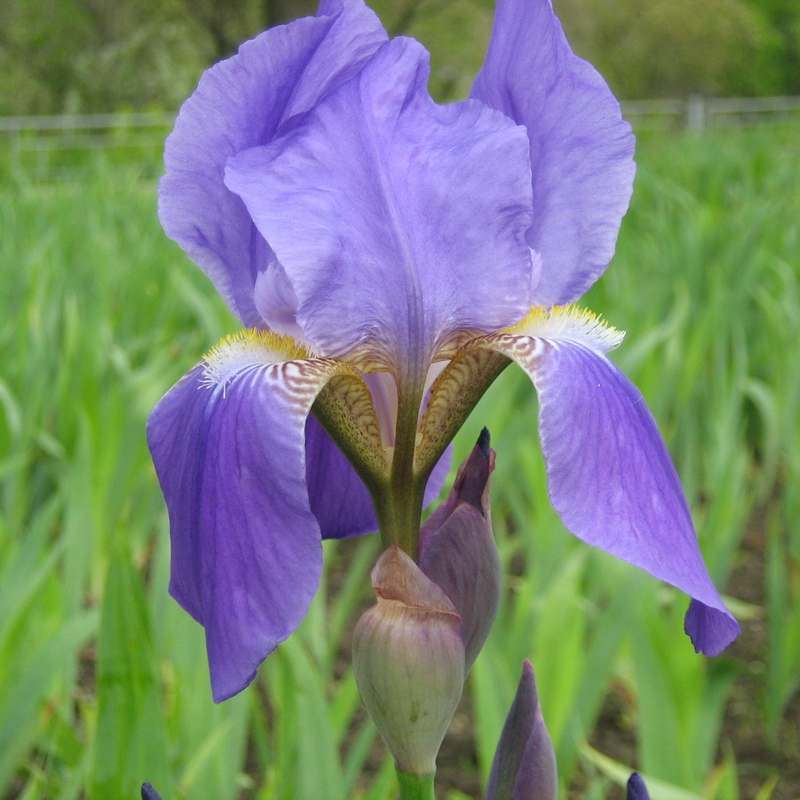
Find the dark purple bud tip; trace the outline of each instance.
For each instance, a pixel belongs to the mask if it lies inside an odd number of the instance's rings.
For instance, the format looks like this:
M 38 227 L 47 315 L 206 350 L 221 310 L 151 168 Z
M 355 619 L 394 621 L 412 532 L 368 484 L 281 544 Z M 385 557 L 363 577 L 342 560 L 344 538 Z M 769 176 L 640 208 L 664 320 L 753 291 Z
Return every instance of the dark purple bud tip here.
M 649 794 L 645 782 L 639 773 L 633 771 L 627 783 L 627 800 L 650 800 Z
M 151 783 L 145 782 L 141 788 L 141 796 L 142 800 L 163 800 L 159 794 L 154 788 Z
M 490 478 L 495 462 L 495 453 L 489 447 L 489 433 L 485 428 L 476 445 L 460 467 L 453 488 L 445 501 L 428 519 L 420 532 L 419 565 L 424 574 L 440 587 L 454 604 L 463 621 L 466 640 L 466 666 L 468 671 L 481 649 L 490 631 L 499 606 L 502 581 L 502 568 L 491 528 L 490 511 Z
M 494 468 L 495 456 L 489 445 L 490 441 L 490 435 L 488 429 L 484 428 L 479 437 L 475 447 L 461 466 L 455 480 L 453 490 L 458 500 L 468 503 L 474 507 L 483 515 L 487 516 L 489 478 Z
M 481 432 L 478 438 L 477 445 L 481 450 L 487 459 L 490 457 L 490 433 L 488 428 L 484 427 Z

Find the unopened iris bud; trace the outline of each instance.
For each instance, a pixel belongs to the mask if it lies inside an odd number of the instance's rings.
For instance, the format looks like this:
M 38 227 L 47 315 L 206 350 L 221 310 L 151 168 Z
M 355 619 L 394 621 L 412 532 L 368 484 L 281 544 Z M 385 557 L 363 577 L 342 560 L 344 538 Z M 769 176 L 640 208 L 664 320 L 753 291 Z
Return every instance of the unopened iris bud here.
M 557 796 L 557 775 L 554 749 L 542 715 L 537 693 L 533 669 L 529 661 L 525 659 L 521 680 L 502 732 L 491 770 L 485 800 L 554 800 Z
M 381 556 L 371 574 L 378 603 L 362 615 L 354 633 L 354 673 L 361 696 L 377 728 L 393 755 L 398 770 L 411 775 L 433 775 L 436 756 L 460 698 L 465 675 L 463 625 L 455 607 L 442 590 L 431 581 L 403 551 L 394 545 Z
M 492 530 L 490 512 L 490 476 L 494 468 L 495 452 L 491 449 L 489 431 L 484 428 L 475 447 L 459 469 L 454 485 L 447 499 L 429 518 L 420 531 L 419 566 L 427 576 L 445 591 L 463 620 L 466 645 L 466 671 L 470 669 L 490 631 L 499 607 L 502 584 L 502 569 Z
M 627 787 L 626 800 L 650 800 L 650 796 L 643 778 L 638 773 L 634 772 L 631 775 L 627 783 Z
M 161 796 L 159 794 L 149 782 L 145 782 L 141 788 L 141 796 L 142 800 L 161 800 Z

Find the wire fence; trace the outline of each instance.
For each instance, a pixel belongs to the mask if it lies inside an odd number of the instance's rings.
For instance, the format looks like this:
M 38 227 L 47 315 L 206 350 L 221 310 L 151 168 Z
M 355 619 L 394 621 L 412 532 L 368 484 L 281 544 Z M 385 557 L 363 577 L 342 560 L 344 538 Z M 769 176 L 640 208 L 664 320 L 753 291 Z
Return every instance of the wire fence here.
M 134 113 L 51 116 L 28 116 L 0 118 L 0 173 L 21 174 L 30 179 L 55 179 L 98 161 L 134 165 L 146 175 L 160 173 L 164 139 L 174 125 L 175 113 Z M 637 131 L 703 130 L 716 128 L 800 126 L 800 97 L 742 98 L 710 98 L 692 96 L 687 99 L 626 101 L 622 103 L 623 113 Z
M 174 124 L 175 114 L 170 112 L 154 113 L 42 116 L 25 116 L 0 118 L 0 173 L 22 175 L 29 179 L 57 179 L 98 162 L 136 166 L 144 175 L 160 173 L 164 141 Z
M 800 126 L 800 97 L 718 98 L 707 98 L 697 94 L 684 99 L 632 100 L 622 102 L 623 113 L 636 130 L 667 130 L 684 129 L 701 130 L 709 128 Z

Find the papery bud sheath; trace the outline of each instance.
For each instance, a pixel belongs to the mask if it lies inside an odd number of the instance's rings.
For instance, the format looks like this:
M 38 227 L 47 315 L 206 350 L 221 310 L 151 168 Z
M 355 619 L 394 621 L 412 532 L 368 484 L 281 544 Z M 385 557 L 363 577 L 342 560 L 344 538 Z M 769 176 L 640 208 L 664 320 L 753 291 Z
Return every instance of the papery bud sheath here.
M 463 626 L 456 609 L 441 589 L 428 579 L 405 553 L 394 544 L 382 555 L 371 574 L 378 602 L 361 617 L 354 632 L 354 671 L 360 694 L 376 726 L 392 753 L 398 770 L 413 775 L 428 775 L 434 773 L 436 756 L 461 695 L 465 673 Z

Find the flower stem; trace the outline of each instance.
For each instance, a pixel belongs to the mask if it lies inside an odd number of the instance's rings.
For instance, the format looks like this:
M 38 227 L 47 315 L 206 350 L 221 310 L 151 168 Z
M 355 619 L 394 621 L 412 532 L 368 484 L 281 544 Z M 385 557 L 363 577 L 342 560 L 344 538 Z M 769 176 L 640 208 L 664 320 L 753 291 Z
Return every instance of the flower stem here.
M 434 774 L 422 775 L 413 775 L 397 769 L 396 772 L 399 784 L 401 800 L 435 800 L 434 791 Z
M 378 511 L 384 545 L 395 543 L 413 559 L 417 560 L 419 531 L 425 483 L 414 471 L 414 458 L 417 434 L 417 429 L 424 384 L 410 390 L 403 387 L 401 382 L 398 392 L 398 407 L 394 449 L 389 479 L 386 506 Z

